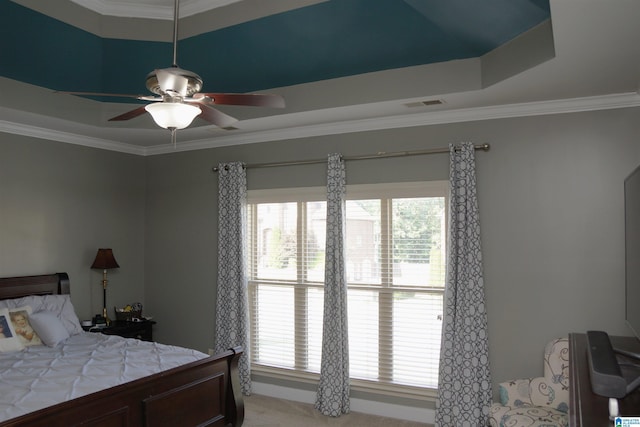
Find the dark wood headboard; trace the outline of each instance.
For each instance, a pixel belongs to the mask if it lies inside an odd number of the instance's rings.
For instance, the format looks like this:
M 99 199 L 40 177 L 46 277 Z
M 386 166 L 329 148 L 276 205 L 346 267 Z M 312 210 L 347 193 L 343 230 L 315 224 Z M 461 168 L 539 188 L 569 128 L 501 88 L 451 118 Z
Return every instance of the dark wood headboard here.
M 9 299 L 32 295 L 66 294 L 70 294 L 70 283 L 68 273 L 56 273 L 54 274 L 29 276 L 0 278 L 0 299 Z

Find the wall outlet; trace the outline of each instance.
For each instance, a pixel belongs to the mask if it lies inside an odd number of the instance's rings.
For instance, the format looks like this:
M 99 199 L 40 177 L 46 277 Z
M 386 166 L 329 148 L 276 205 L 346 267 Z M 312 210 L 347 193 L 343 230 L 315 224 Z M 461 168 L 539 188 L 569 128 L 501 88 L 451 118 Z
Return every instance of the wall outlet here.
M 209 347 L 208 352 L 209 356 L 213 356 L 214 354 L 214 349 L 210 348 Z

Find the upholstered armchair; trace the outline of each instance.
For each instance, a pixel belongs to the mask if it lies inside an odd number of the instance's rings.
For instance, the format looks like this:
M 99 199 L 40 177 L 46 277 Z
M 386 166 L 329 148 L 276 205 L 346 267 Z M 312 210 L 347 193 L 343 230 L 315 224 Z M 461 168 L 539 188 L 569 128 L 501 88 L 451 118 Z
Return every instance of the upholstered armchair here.
M 567 338 L 562 338 L 551 341 L 546 345 L 544 355 L 544 377 L 520 379 L 502 383 L 499 386 L 500 403 L 492 403 L 489 422 L 490 427 L 550 427 L 554 426 L 563 427 L 568 427 L 569 391 L 569 351 Z

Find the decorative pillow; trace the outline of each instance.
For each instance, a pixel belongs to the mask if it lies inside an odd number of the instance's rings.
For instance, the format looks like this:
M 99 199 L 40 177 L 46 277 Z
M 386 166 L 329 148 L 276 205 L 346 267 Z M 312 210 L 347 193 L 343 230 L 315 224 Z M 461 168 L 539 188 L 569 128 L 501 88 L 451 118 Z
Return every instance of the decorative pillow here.
M 40 337 L 44 344 L 50 347 L 54 347 L 59 343 L 70 337 L 69 333 L 60 320 L 55 314 L 47 311 L 40 311 L 42 312 L 33 313 L 29 318 L 31 324 L 33 328 Z
M 24 346 L 42 345 L 42 341 L 38 335 L 34 330 L 29 320 L 32 310 L 30 306 L 26 306 L 10 309 L 9 310 L 9 316 L 15 332 L 17 334 L 18 338 Z
M 18 351 L 24 349 L 24 345 L 20 341 L 11 323 L 8 310 L 6 309 L 0 309 L 0 352 L 5 352 Z
M 54 313 L 62 323 L 71 336 L 83 332 L 83 331 L 71 301 L 69 294 L 62 295 L 52 295 L 30 296 L 14 299 L 0 300 L 0 308 L 6 308 L 11 309 L 27 305 L 31 307 L 33 312 L 46 311 Z

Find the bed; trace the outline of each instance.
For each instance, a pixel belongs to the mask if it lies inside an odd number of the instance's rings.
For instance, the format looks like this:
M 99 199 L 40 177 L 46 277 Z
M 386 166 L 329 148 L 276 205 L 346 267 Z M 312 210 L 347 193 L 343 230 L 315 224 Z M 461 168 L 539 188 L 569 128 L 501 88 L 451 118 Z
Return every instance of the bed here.
M 69 276 L 65 273 L 55 274 L 7 278 L 0 278 L 0 313 L 7 313 L 10 308 L 25 301 L 32 302 L 28 307 L 33 326 L 44 320 L 49 320 L 45 329 L 33 328 L 42 335 L 42 342 L 16 351 L 6 350 L 8 345 L 24 335 L 12 316 L 8 325 L 9 316 L 0 315 L 0 341 L 6 348 L 0 354 L 0 361 L 4 366 L 0 371 L 0 399 L 10 400 L 11 391 L 20 396 L 20 402 L 0 402 L 1 427 L 34 426 L 132 426 L 210 426 L 241 427 L 244 417 L 244 405 L 239 385 L 238 362 L 243 350 L 239 347 L 214 356 L 209 356 L 193 350 L 90 332 L 75 332 L 77 317 L 68 322 L 68 313 L 71 309 Z M 138 367 L 150 370 L 152 356 L 147 356 L 143 361 L 133 358 L 133 354 L 144 354 L 145 346 L 152 348 L 161 371 L 130 380 L 129 372 L 139 373 L 123 365 L 118 367 L 125 377 L 125 382 L 92 392 L 94 379 L 101 372 L 110 375 L 111 366 L 101 351 L 121 352 Z M 68 383 L 73 383 L 74 391 L 67 394 L 69 400 L 51 403 L 44 397 L 34 394 L 41 389 L 56 391 L 60 387 L 46 384 L 47 375 L 61 378 Z M 54 354 L 56 369 L 52 369 L 53 362 L 48 362 L 46 375 L 25 363 L 39 358 L 42 353 Z M 98 359 L 83 367 L 73 365 L 76 354 L 90 354 Z M 65 375 L 75 369 L 84 374 L 77 377 Z M 89 351 L 81 346 L 84 341 L 93 345 Z M 12 382 L 23 378 L 32 382 L 25 384 Z M 191 358 L 195 360 L 172 367 L 170 363 L 180 363 Z M 162 352 L 176 353 L 176 359 L 166 356 Z

